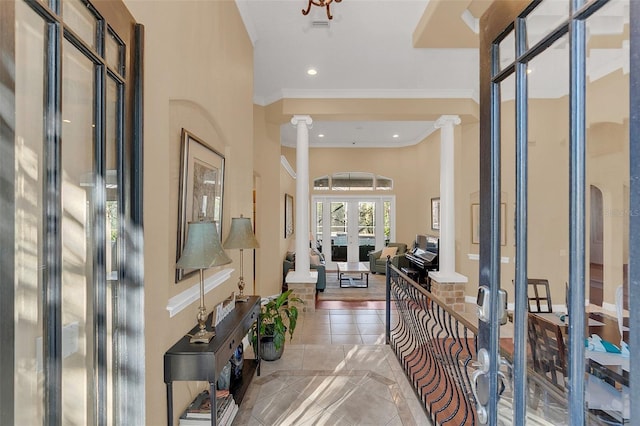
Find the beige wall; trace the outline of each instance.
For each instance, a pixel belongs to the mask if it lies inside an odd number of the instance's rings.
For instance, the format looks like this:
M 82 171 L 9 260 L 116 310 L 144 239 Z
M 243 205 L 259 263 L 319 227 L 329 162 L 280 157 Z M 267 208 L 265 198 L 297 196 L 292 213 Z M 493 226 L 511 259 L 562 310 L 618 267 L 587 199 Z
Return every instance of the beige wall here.
M 461 114 L 463 123 L 455 128 L 456 270 L 469 277 L 466 295 L 473 298 L 477 290 L 478 262 L 466 256 L 478 253 L 478 245 L 471 243 L 471 204 L 478 201 L 479 160 L 477 104 L 469 100 L 399 100 L 370 102 L 366 100 L 284 100 L 266 107 L 252 105 L 253 77 L 252 48 L 233 0 L 210 2 L 157 2 L 129 0 L 125 2 L 138 22 L 145 25 L 145 231 L 146 334 L 147 424 L 163 424 L 166 420 L 162 359 L 164 352 L 195 323 L 196 302 L 170 320 L 166 308 L 169 299 L 197 282 L 193 279 L 174 285 L 179 170 L 180 128 L 185 127 L 226 155 L 223 238 L 233 216 L 252 216 L 252 190 L 256 191 L 256 233 L 261 246 L 256 252 L 256 292 L 264 296 L 279 293 L 282 277 L 282 260 L 292 240 L 284 238 L 284 193 L 295 195 L 295 181 L 281 165 L 279 155 L 284 155 L 296 170 L 295 149 L 279 147 L 279 125 L 295 114 L 311 113 L 313 119 L 437 119 L 440 113 Z M 531 178 L 541 187 L 532 189 L 529 216 L 534 229 L 544 229 L 529 242 L 538 254 L 529 256 L 532 274 L 554 277 L 554 301 L 563 300 L 567 266 L 560 250 L 568 250 L 566 234 L 568 204 L 566 191 L 567 137 L 560 129 L 566 128 L 566 99 L 532 103 L 537 122 L 532 122 L 531 136 L 536 143 L 531 152 Z M 342 171 L 365 171 L 393 178 L 397 218 L 396 240 L 410 244 L 417 233 L 437 233 L 430 229 L 430 198 L 439 196 L 440 132 L 435 132 L 416 146 L 393 149 L 310 149 L 310 178 Z M 513 214 L 515 206 L 514 167 L 503 168 L 503 200 L 506 204 L 507 243 L 501 250 L 511 263 L 502 265 L 502 286 L 510 291 L 514 256 Z M 624 170 L 614 174 L 604 171 L 590 176 L 604 191 L 606 209 L 624 208 Z M 606 139 L 628 131 L 628 124 L 609 108 L 606 116 L 597 119 L 615 124 L 590 130 L 590 136 Z M 176 415 L 205 384 L 178 382 L 174 391 Z M 624 237 L 624 220 L 614 218 L 608 219 L 608 257 L 615 256 L 617 241 Z M 619 161 L 628 161 L 628 152 L 595 150 L 594 157 L 611 172 Z M 207 295 L 206 304 L 210 309 L 236 287 L 237 270 L 229 281 Z M 253 276 L 251 260 L 245 263 L 245 277 Z M 238 268 L 238 251 L 230 251 L 234 268 Z M 514 151 L 507 148 L 503 154 L 513 164 Z M 542 190 L 546 185 L 559 191 L 553 196 Z M 513 135 L 513 125 L 505 124 L 504 133 Z
M 176 341 L 194 326 L 197 301 L 170 319 L 166 307 L 169 299 L 197 283 L 197 276 L 175 285 L 174 278 L 178 200 L 180 130 L 183 126 L 224 154 L 226 159 L 223 223 L 223 239 L 229 230 L 231 218 L 241 215 L 251 216 L 253 179 L 253 56 L 252 47 L 234 1 L 198 2 L 158 2 L 127 0 L 126 4 L 137 21 L 145 26 L 145 141 L 144 176 L 145 264 L 146 380 L 147 425 L 166 424 L 166 393 L 163 381 L 163 353 Z M 203 383 L 177 382 L 174 387 L 174 405 L 177 416 L 204 385 Z M 237 270 L 228 281 L 208 294 L 205 301 L 209 310 L 234 289 L 239 275 Z M 228 253 L 234 261 L 229 267 L 238 269 L 239 251 L 231 249 Z M 245 262 L 245 276 L 252 276 L 252 262 Z

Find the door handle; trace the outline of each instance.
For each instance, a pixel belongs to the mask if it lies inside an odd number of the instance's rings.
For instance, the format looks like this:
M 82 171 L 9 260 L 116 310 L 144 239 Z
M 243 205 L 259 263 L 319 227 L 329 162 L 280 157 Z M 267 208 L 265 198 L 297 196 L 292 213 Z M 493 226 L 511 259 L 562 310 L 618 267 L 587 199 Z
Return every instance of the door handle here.
M 476 408 L 479 424 L 487 424 L 488 420 L 488 414 L 486 408 L 486 401 L 481 401 L 478 392 L 478 380 L 489 372 L 490 365 L 488 352 L 485 348 L 481 348 L 477 354 L 477 361 L 473 364 L 479 368 L 475 371 L 474 371 L 471 377 L 471 387 L 476 403 Z

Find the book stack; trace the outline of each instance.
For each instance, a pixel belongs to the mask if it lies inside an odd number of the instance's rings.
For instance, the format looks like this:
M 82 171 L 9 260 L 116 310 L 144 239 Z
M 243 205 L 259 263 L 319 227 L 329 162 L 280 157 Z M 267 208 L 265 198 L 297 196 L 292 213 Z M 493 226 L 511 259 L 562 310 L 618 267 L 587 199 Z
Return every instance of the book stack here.
M 211 424 L 211 407 L 209 391 L 205 390 L 198 395 L 180 417 L 179 422 L 179 426 L 206 426 Z M 218 391 L 216 395 L 216 425 L 224 426 L 231 425 L 238 411 L 238 407 L 232 395 L 227 391 Z

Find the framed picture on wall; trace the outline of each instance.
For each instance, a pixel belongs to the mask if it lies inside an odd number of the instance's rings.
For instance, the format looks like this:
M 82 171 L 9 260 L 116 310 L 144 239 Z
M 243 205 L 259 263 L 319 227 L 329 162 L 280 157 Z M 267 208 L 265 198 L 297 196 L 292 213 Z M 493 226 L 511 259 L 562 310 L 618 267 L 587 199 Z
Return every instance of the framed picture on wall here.
M 222 235 L 222 223 L 225 158 L 202 140 L 183 128 L 181 138 L 181 155 L 178 227 L 176 261 L 181 257 L 186 238 L 188 222 L 211 221 L 215 223 L 220 239 Z M 176 283 L 198 271 L 195 270 L 184 270 L 176 268 L 175 281 Z
M 431 198 L 431 229 L 434 230 L 439 230 L 440 228 L 440 198 L 438 197 L 436 198 Z
M 284 203 L 284 237 L 287 238 L 292 235 L 293 235 L 294 231 L 294 217 L 293 204 L 294 200 L 292 195 L 285 194 Z
M 471 205 L 471 230 L 472 244 L 479 244 L 480 240 L 479 232 L 479 226 L 480 222 L 479 215 L 480 213 L 479 204 L 475 203 Z M 501 203 L 501 209 L 500 213 L 501 217 L 501 225 L 500 229 L 501 235 L 501 245 L 506 246 L 506 203 Z

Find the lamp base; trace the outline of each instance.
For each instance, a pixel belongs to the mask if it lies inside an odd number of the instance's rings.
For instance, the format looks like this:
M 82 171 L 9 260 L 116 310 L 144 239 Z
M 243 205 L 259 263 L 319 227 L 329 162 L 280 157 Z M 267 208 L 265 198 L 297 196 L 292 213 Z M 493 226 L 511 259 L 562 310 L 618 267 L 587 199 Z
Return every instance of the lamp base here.
M 249 298 L 248 296 L 236 296 L 235 302 L 247 302 Z
M 209 343 L 211 339 L 215 336 L 215 332 L 211 331 L 201 330 L 191 337 L 190 342 L 191 343 L 205 343 L 205 344 Z

